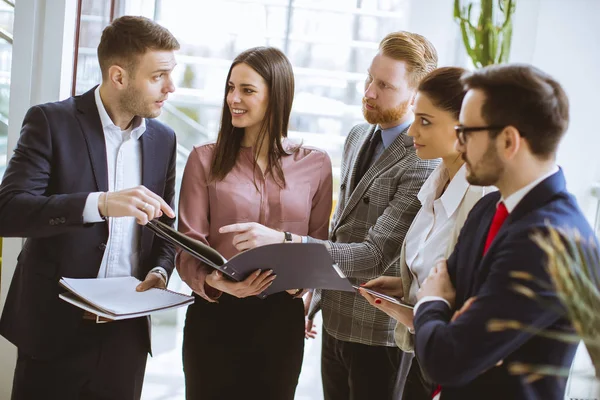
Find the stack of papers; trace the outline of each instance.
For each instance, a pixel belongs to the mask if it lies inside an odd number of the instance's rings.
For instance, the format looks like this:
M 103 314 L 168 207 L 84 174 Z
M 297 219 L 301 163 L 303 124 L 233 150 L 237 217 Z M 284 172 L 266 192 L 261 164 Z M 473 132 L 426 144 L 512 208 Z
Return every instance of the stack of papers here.
M 165 289 L 152 288 L 144 292 L 137 292 L 136 288 L 141 282 L 134 277 L 119 277 L 117 278 L 91 279 L 84 279 L 62 278 L 59 283 L 69 291 L 59 295 L 60 298 L 82 309 L 90 312 L 98 316 L 113 320 L 118 320 L 145 316 L 160 311 L 186 306 L 195 302 L 193 297 Z

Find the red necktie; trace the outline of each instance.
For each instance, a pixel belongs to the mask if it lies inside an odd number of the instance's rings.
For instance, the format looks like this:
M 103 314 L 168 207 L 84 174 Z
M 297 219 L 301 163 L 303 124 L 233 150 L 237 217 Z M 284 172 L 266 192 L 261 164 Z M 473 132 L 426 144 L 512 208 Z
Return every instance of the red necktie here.
M 509 212 L 503 202 L 500 202 L 497 207 L 496 212 L 494 216 L 487 236 L 483 254 L 485 255 L 493 240 L 500 229 L 502 225 L 508 216 Z M 441 386 L 438 385 L 432 395 L 432 399 L 440 398 L 441 393 Z
M 492 221 L 486 240 L 483 254 L 485 255 L 493 240 L 500 229 L 502 225 L 506 219 L 508 217 L 509 213 L 506 207 L 503 202 L 500 202 L 497 207 L 497 209 Z

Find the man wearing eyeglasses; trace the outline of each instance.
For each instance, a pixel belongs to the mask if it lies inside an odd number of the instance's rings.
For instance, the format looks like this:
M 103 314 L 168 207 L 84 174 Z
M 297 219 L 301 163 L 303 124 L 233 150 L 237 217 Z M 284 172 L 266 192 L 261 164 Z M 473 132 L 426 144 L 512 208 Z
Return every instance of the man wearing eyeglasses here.
M 462 399 L 532 399 L 563 400 L 565 379 L 539 376 L 531 382 L 527 381 L 528 376 L 511 374 L 510 367 L 515 364 L 544 365 L 569 368 L 575 353 L 576 345 L 548 339 L 520 330 L 489 331 L 488 324 L 490 320 L 510 320 L 541 330 L 572 331 L 569 321 L 557 311 L 561 309 L 556 293 L 538 283 L 550 283 L 544 253 L 531 239 L 532 232 L 545 232 L 549 226 L 578 230 L 584 238 L 593 238 L 594 234 L 572 195 L 567 192 L 564 174 L 555 164 L 557 147 L 567 128 L 569 119 L 568 100 L 560 84 L 539 69 L 525 65 L 489 66 L 462 78 L 468 92 L 464 100 L 460 116 L 461 125 L 456 127 L 459 147 L 467 164 L 467 179 L 471 184 L 484 186 L 495 185 L 500 190 L 484 197 L 472 210 L 462 230 L 453 253 L 448 260 L 435 266 L 418 293 L 419 300 L 414 309 L 415 343 L 416 355 L 425 373 L 441 385 L 441 400 Z M 531 275 L 536 283 L 530 285 L 533 294 L 544 299 L 543 305 L 513 290 L 510 285 L 517 282 L 510 276 L 513 271 L 522 271 Z

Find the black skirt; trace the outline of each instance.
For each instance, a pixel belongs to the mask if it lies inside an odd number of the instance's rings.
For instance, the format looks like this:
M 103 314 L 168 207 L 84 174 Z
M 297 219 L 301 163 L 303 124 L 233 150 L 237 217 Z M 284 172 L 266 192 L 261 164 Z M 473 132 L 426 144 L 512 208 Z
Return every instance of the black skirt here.
M 296 299 L 284 292 L 272 295 L 263 300 L 253 296 L 241 299 L 225 294 L 221 296 L 218 303 L 210 303 L 197 296 L 195 303 L 188 308 L 184 330 L 183 359 L 187 400 L 238 399 L 293 400 L 301 368 L 304 348 L 304 307 L 301 299 Z

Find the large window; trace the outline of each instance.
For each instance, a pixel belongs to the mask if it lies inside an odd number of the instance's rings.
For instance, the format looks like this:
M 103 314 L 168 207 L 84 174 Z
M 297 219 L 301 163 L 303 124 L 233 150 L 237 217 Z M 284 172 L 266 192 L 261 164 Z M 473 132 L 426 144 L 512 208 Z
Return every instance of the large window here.
M 9 108 L 10 82 L 10 77 L 12 58 L 13 32 L 14 10 L 14 0 L 10 1 L 0 0 L 0 180 L 3 175 L 6 167 L 7 157 L 8 114 Z
M 102 30 L 109 19 L 112 8 L 116 17 L 124 13 L 145 15 L 154 18 L 172 31 L 181 42 L 182 47 L 177 57 L 178 63 L 175 73 L 177 89 L 165 106 L 161 119 L 175 129 L 182 147 L 188 149 L 195 145 L 215 138 L 218 130 L 226 75 L 232 59 L 243 50 L 255 46 L 276 46 L 287 54 L 293 65 L 296 78 L 296 90 L 289 136 L 328 151 L 334 164 L 334 190 L 337 191 L 342 147 L 345 136 L 353 125 L 362 121 L 361 102 L 365 73 L 380 40 L 386 33 L 406 27 L 408 0 L 331 0 L 327 1 L 307 0 L 298 1 L 284 0 L 223 0 L 210 2 L 181 0 L 122 1 L 112 5 L 110 1 L 84 0 L 82 7 L 80 41 L 78 57 L 76 92 L 80 94 L 100 81 L 95 50 Z M 185 158 L 185 152 L 182 148 L 181 163 Z
M 217 138 L 227 72 L 234 56 L 253 46 L 276 46 L 285 52 L 293 65 L 296 81 L 295 99 L 290 124 L 290 137 L 325 150 L 331 155 L 334 169 L 334 189 L 336 196 L 339 185 L 339 171 L 345 137 L 354 124 L 362 122 L 361 103 L 366 71 L 381 39 L 389 32 L 407 28 L 409 0 L 224 0 L 202 1 L 180 0 L 82 0 L 75 88 L 77 94 L 83 93 L 101 81 L 96 52 L 102 30 L 112 15 L 143 15 L 154 19 L 169 29 L 181 43 L 174 75 L 176 90 L 165 105 L 160 119 L 176 130 L 179 144 L 178 171 L 180 176 L 191 146 Z M 184 394 L 181 360 L 181 329 L 183 317 L 181 312 L 177 315 L 157 315 L 154 343 L 155 357 L 149 361 L 144 386 L 144 399 L 182 399 Z M 296 399 L 317 399 L 322 397 L 319 369 L 320 339 L 306 342 L 304 364 L 297 392 Z M 186 290 L 176 278 L 169 285 L 176 290 Z

